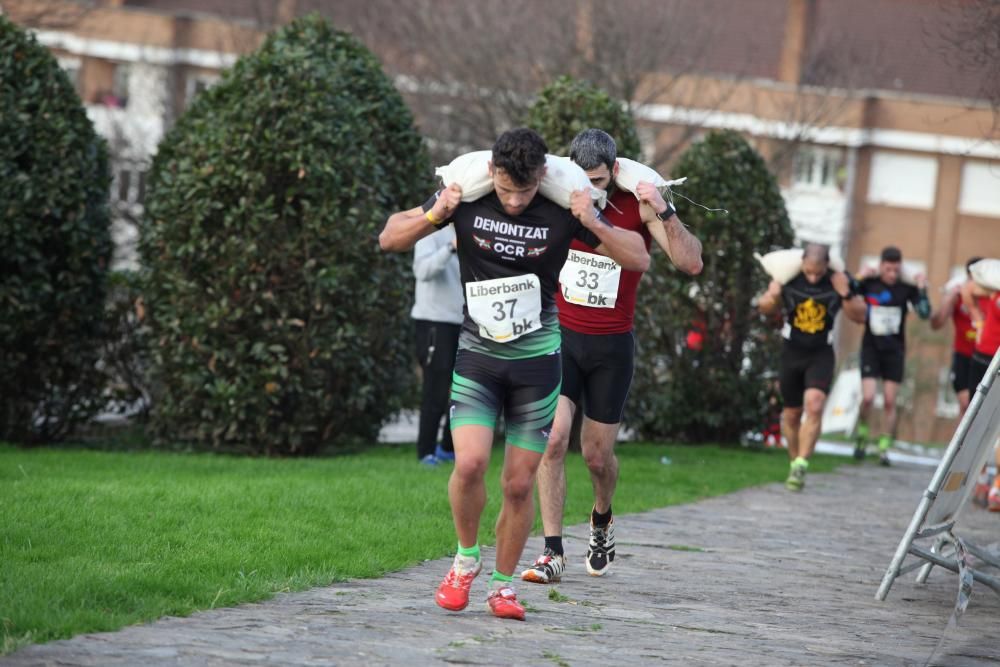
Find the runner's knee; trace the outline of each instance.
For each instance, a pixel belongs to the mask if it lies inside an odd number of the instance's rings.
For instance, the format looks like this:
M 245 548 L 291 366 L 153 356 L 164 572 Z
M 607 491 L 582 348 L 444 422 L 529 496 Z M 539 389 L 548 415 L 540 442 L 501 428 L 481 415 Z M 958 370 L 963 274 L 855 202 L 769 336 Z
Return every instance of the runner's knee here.
M 454 476 L 464 483 L 472 482 L 480 480 L 484 477 L 489 464 L 489 459 L 472 456 L 458 456 L 455 461 Z
M 504 499 L 509 501 L 522 502 L 532 497 L 535 481 L 534 476 L 527 474 L 516 474 L 514 475 L 505 475 L 501 483 Z

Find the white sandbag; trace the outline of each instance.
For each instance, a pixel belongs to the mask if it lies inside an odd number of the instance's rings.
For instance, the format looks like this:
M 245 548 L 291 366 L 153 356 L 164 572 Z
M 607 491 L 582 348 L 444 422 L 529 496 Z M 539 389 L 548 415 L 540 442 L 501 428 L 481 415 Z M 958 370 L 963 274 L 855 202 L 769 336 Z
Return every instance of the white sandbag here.
M 922 271 L 916 266 L 904 259 L 901 266 L 899 274 L 899 282 L 916 286 L 917 284 L 917 277 L 921 275 Z M 859 274 L 863 274 L 865 270 L 869 270 L 873 276 L 878 277 L 879 262 L 874 263 L 869 262 L 860 267 Z
M 781 283 L 785 284 L 794 278 L 802 270 L 803 251 L 802 247 L 773 251 L 763 256 L 755 252 L 754 256 L 761 264 L 767 274 L 773 279 Z M 835 271 L 844 271 L 844 263 L 838 256 L 830 255 L 829 268 Z
M 946 294 L 959 291 L 966 280 L 966 275 L 963 273 L 954 276 L 941 288 L 941 292 Z
M 436 168 L 435 173 L 446 187 L 456 182 L 462 189 L 462 202 L 469 202 L 477 200 L 493 191 L 494 187 L 492 178 L 489 172 L 489 162 L 492 156 L 492 151 L 486 150 L 466 153 L 455 158 L 449 164 Z
M 635 194 L 639 182 L 648 182 L 658 189 L 662 189 L 674 185 L 679 185 L 686 181 L 686 177 L 672 180 L 666 180 L 655 170 L 639 162 L 627 158 L 619 157 L 617 160 L 619 169 L 615 181 L 616 186 L 621 189 Z
M 494 189 L 493 181 L 489 171 L 489 163 L 492 157 L 492 151 L 486 150 L 467 153 L 454 158 L 450 164 L 436 168 L 435 173 L 446 187 L 455 182 L 462 188 L 462 202 L 470 202 L 480 199 Z M 568 158 L 551 155 L 546 155 L 546 172 L 540 184 L 539 190 L 542 195 L 564 208 L 570 208 L 570 196 L 574 190 L 591 189 L 591 196 L 598 208 L 603 208 L 606 201 L 606 193 L 602 190 L 593 188 L 585 172 Z
M 989 290 L 1000 290 L 1000 259 L 990 258 L 988 259 L 983 259 L 971 265 L 969 271 L 973 281 L 978 285 Z
M 564 208 L 570 208 L 570 199 L 573 191 L 579 190 L 590 189 L 592 199 L 599 208 L 603 209 L 606 202 L 606 192 L 592 186 L 589 178 L 584 170 L 568 158 L 551 155 L 546 155 L 546 172 L 541 182 L 539 190 L 542 195 Z

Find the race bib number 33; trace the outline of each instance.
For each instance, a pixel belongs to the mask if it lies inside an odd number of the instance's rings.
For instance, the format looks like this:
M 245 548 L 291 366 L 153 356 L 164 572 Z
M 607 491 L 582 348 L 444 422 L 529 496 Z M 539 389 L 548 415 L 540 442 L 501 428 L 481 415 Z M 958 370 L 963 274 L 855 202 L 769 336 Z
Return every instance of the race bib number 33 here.
M 469 315 L 478 326 L 480 335 L 487 339 L 502 343 L 510 342 L 530 332 L 541 328 L 541 292 L 539 278 L 532 273 L 519 276 L 472 282 L 466 284 L 466 298 Z
M 563 296 L 567 302 L 595 308 L 615 308 L 622 268 L 610 258 L 601 255 L 583 252 L 571 249 L 560 274 L 560 280 Z

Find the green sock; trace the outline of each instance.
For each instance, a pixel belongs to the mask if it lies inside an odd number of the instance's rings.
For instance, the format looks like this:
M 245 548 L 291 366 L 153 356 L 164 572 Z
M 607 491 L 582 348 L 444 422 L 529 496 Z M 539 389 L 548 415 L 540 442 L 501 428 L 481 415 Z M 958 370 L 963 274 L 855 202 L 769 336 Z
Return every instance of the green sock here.
M 492 587 L 499 588 L 503 586 L 497 586 L 497 584 L 511 584 L 513 581 L 513 576 L 505 575 L 494 570 L 491 578 L 490 583 Z
M 797 457 L 793 463 L 793 465 L 799 466 L 808 470 L 809 464 L 808 460 L 801 456 Z
M 858 440 L 866 440 L 869 438 L 870 432 L 869 426 L 863 422 L 859 422 L 856 431 Z
M 884 451 L 888 450 L 891 446 L 893 439 L 890 435 L 884 435 L 886 434 L 880 436 L 878 443 L 879 450 Z
M 461 555 L 467 557 L 473 557 L 476 561 L 480 560 L 480 547 L 477 541 L 477 543 L 471 547 L 462 547 L 459 542 L 457 552 Z

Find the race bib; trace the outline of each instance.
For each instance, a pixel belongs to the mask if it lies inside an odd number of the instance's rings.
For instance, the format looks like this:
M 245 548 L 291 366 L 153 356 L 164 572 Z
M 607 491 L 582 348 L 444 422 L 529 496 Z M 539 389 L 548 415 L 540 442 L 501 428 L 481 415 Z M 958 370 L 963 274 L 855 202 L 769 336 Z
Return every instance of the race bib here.
M 897 335 L 900 331 L 903 312 L 901 307 L 895 306 L 885 306 L 871 305 L 868 316 L 869 327 L 873 335 L 878 336 Z
M 479 333 L 484 338 L 502 343 L 507 343 L 533 331 L 541 328 L 541 292 L 539 278 L 532 273 L 519 276 L 472 282 L 466 284 L 466 300 L 469 316 L 479 327 Z
M 603 256 L 571 249 L 560 273 L 560 281 L 563 295 L 567 302 L 595 308 L 614 308 L 616 303 L 622 267 L 612 259 Z

